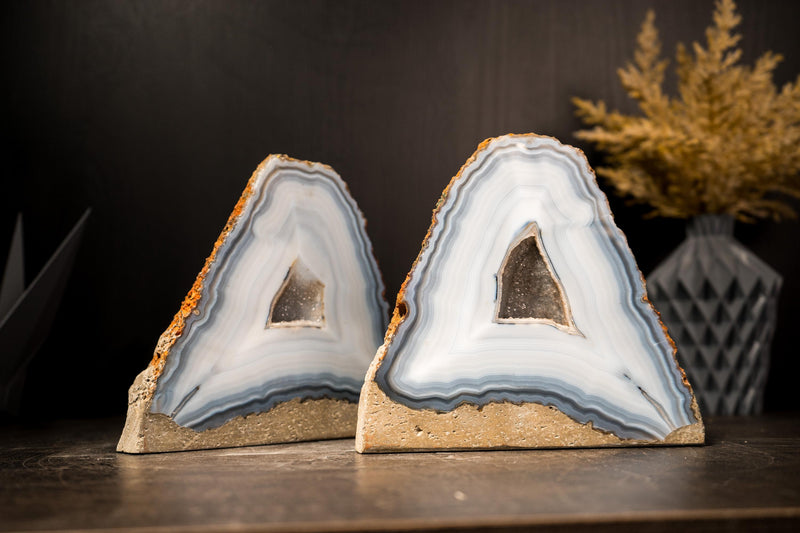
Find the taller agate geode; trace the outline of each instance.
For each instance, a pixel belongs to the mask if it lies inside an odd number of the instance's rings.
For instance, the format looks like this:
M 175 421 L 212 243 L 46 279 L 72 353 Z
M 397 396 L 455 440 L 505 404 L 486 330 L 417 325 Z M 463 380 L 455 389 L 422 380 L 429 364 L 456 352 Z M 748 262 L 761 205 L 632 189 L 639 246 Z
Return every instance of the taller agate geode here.
M 365 221 L 342 179 L 329 166 L 273 155 L 266 159 L 254 173 L 177 315 L 159 340 L 149 367 L 137 377 L 129 393 L 128 417 L 117 451 L 137 453 L 209 448 L 346 437 L 354 435 L 358 396 L 365 372 L 383 336 L 387 311 L 383 285 L 365 229 Z
M 616 227 L 608 204 L 582 152 L 550 138 L 531 135 L 509 135 L 485 141 L 450 182 L 435 209 L 432 224 L 400 293 L 385 339 L 370 368 L 361 394 L 356 443 L 359 452 L 461 449 L 612 446 L 703 443 L 704 428 L 694 395 L 675 357 L 675 347 L 646 296 L 644 282 L 622 232 Z

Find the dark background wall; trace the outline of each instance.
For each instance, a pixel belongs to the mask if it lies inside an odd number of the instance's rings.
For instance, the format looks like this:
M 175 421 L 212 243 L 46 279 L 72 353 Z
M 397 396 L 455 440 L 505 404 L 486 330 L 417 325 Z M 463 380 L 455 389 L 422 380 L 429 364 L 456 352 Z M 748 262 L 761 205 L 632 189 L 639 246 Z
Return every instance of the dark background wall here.
M 125 412 L 127 387 L 148 362 L 158 336 L 170 322 L 252 171 L 269 152 L 329 163 L 343 176 L 363 211 L 391 302 L 416 254 L 441 191 L 482 139 L 510 132 L 538 132 L 584 148 L 594 165 L 601 157 L 571 136 L 580 126 L 569 100 L 574 95 L 606 100 L 612 107 L 633 111 L 614 71 L 632 57 L 635 36 L 649 6 L 655 8 L 666 55 L 673 57 L 676 42 L 701 39 L 711 17 L 712 2 L 692 0 L 427 1 L 380 2 L 104 1 L 3 3 L 0 37 L 3 82 L 0 86 L 2 177 L 0 213 L 0 261 L 5 256 L 16 212 L 24 213 L 28 280 L 34 276 L 87 205 L 95 210 L 51 335 L 30 368 L 22 412 L 29 417 L 106 415 Z M 798 221 L 737 226 L 738 238 L 786 276 L 766 406 L 771 410 L 800 408 L 794 389 L 798 366 L 793 327 L 800 318 Z M 744 60 L 749 63 L 768 48 L 787 56 L 776 72 L 776 83 L 792 81 L 800 70 L 800 2 L 741 0 Z M 643 210 L 611 197 L 612 207 L 643 272 L 648 273 L 684 238 L 684 222 L 659 219 L 642 220 Z

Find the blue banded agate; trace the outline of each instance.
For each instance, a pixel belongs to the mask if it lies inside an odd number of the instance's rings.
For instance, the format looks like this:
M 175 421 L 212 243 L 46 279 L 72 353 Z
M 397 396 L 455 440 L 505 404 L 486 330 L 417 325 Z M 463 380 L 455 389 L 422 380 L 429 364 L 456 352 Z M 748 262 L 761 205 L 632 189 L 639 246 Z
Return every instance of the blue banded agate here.
M 391 401 L 413 408 L 448 412 L 465 403 L 483 407 L 491 402 L 536 403 L 554 407 L 576 421 L 624 439 L 659 441 L 678 429 L 698 422 L 691 393 L 675 360 L 674 347 L 646 296 L 644 282 L 623 234 L 615 224 L 606 199 L 582 153 L 551 138 L 529 135 L 509 135 L 489 141 L 465 164 L 440 201 L 429 234 L 410 273 L 399 306 L 402 316 L 383 348 L 383 359 L 376 362 L 375 383 Z M 501 282 L 508 261 L 522 261 L 512 254 L 512 243 L 526 243 L 529 256 L 518 270 L 537 268 L 538 272 L 509 287 L 519 288 L 541 278 L 546 286 L 536 298 L 547 300 L 541 309 L 523 298 L 504 298 Z
M 384 288 L 365 229 L 365 221 L 342 180 L 329 166 L 293 160 L 284 156 L 271 156 L 257 169 L 253 190 L 235 224 L 217 250 L 216 255 L 206 275 L 199 302 L 185 322 L 183 333 L 171 347 L 153 397 L 151 411 L 169 416 L 178 425 L 200 431 L 218 427 L 238 416 L 268 411 L 277 404 L 294 399 L 343 399 L 356 403 L 366 369 L 383 336 L 387 307 L 383 297 Z

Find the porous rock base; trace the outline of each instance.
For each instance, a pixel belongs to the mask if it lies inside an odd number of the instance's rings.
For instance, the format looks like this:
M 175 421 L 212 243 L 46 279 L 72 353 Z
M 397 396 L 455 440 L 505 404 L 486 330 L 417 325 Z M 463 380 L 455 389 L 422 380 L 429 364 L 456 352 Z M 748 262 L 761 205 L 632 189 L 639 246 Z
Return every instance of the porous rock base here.
M 218 427 L 199 432 L 179 425 L 166 415 L 150 411 L 155 385 L 152 366 L 139 374 L 130 389 L 127 419 L 117 448 L 118 452 L 135 453 L 148 453 L 231 447 L 353 437 L 357 412 L 357 404 L 345 400 L 321 399 L 302 400 L 296 399 L 278 404 L 267 412 L 237 417 Z
M 533 403 L 514 404 L 507 402 L 491 403 L 481 407 L 465 403 L 448 412 L 440 412 L 430 409 L 413 409 L 392 400 L 380 388 L 374 380 L 376 366 L 374 362 L 361 393 L 356 434 L 356 450 L 361 453 L 418 451 L 535 448 L 609 447 L 629 446 L 703 444 L 706 435 L 695 399 L 692 406 L 698 422 L 676 429 L 663 440 L 644 440 L 622 439 L 610 433 L 593 428 L 591 423 L 581 424 L 554 407 Z

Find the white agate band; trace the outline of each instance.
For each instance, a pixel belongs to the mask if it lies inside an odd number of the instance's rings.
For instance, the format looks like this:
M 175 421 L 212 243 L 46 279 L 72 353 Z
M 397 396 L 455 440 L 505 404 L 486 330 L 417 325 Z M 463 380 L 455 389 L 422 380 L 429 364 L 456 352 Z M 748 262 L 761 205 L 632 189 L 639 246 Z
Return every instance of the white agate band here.
M 198 431 L 220 426 L 237 416 L 266 411 L 277 404 L 296 398 L 327 398 L 357 401 L 365 370 L 383 337 L 387 307 L 383 297 L 384 287 L 365 230 L 365 221 L 340 177 L 328 166 L 295 160 L 282 156 L 270 156 L 259 168 L 250 184 L 252 191 L 234 225 L 218 248 L 206 275 L 199 302 L 186 319 L 182 334 L 170 349 L 153 398 L 151 411 L 171 417 L 178 424 Z
M 403 314 L 386 345 L 375 376 L 376 383 L 391 400 L 411 408 L 450 411 L 463 403 L 481 406 L 491 402 L 536 403 L 553 406 L 576 421 L 625 439 L 661 440 L 677 429 L 698 422 L 693 409 L 693 398 L 676 363 L 673 346 L 645 295 L 644 283 L 622 232 L 616 227 L 608 203 L 582 153 L 551 138 L 532 135 L 508 136 L 491 140 L 470 159 L 450 185 L 439 204 L 428 237 L 406 283 L 401 304 Z M 498 318 L 498 298 L 503 296 L 497 279 L 514 243 L 529 235 L 535 227 L 538 244 L 560 292 L 567 315 L 561 324 L 552 319 L 510 320 Z

